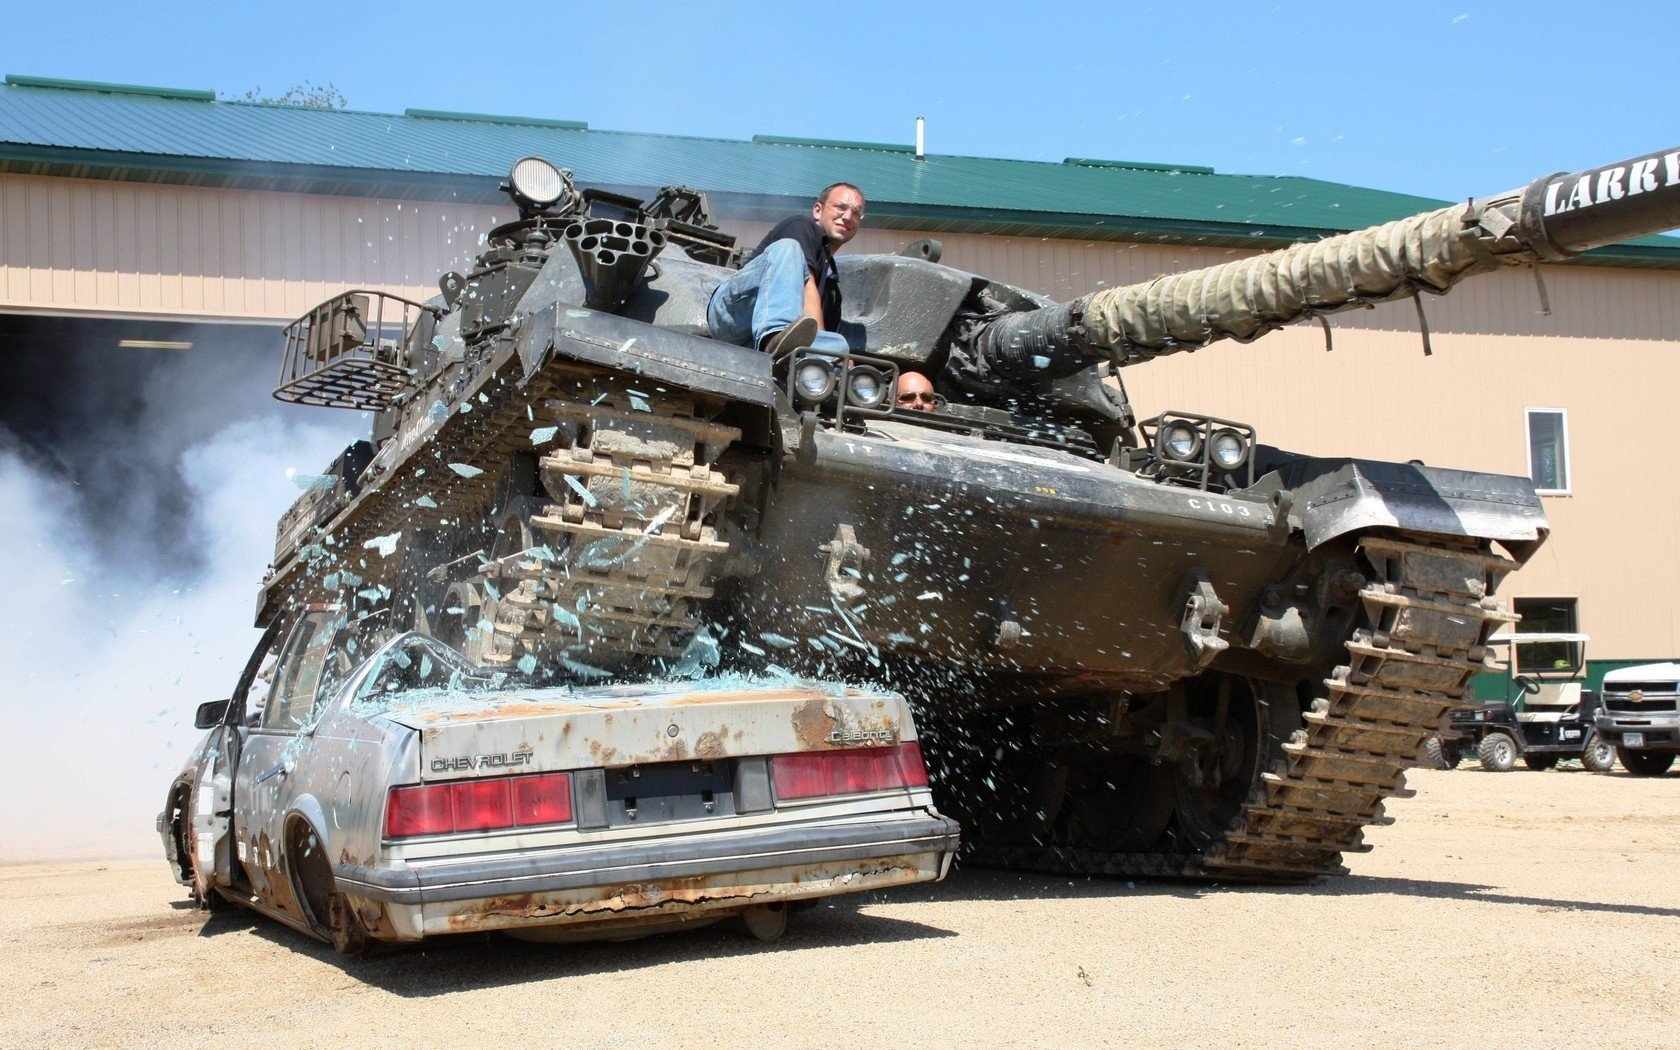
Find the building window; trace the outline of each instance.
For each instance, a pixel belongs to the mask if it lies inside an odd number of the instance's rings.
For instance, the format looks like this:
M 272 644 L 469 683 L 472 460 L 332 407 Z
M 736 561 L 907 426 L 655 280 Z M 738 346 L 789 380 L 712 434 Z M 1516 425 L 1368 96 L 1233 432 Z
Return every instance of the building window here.
M 1572 634 L 1577 632 L 1577 598 L 1515 598 L 1512 610 L 1522 617 L 1515 630 L 1522 634 Z M 1582 658 L 1581 645 L 1576 642 L 1547 642 L 1517 646 L 1517 673 L 1570 669 L 1579 667 Z
M 1569 464 L 1566 430 L 1566 413 L 1560 409 L 1532 409 L 1526 409 L 1529 458 L 1529 474 L 1539 492 L 1553 494 L 1567 493 L 1570 489 Z

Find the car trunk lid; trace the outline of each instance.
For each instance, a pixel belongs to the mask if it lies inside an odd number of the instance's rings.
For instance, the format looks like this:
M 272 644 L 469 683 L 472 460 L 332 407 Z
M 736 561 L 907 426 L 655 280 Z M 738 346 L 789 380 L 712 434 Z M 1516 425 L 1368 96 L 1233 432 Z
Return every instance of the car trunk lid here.
M 417 692 L 394 697 L 382 716 L 419 733 L 421 778 L 427 781 L 530 772 L 639 766 L 644 764 L 704 761 L 829 749 L 889 745 L 915 738 L 904 701 L 895 694 L 850 688 L 745 680 L 572 689 L 556 688 L 498 692 Z

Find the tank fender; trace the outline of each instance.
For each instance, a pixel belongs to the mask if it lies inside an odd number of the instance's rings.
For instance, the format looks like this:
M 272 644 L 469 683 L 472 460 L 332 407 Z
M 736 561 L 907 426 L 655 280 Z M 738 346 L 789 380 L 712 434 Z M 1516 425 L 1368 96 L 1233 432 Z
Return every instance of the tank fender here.
M 1421 464 L 1302 457 L 1278 468 L 1255 487 L 1287 490 L 1291 499 L 1288 523 L 1301 531 L 1310 550 L 1346 534 L 1376 526 L 1441 535 L 1473 537 L 1497 540 L 1523 561 L 1545 540 L 1550 528 L 1531 481 L 1521 477 L 1430 467 Z
M 528 379 L 556 357 L 571 359 L 642 375 L 655 382 L 770 408 L 775 404 L 770 357 L 755 350 L 663 328 L 621 316 L 554 302 L 527 315 L 522 321 L 514 342 Z

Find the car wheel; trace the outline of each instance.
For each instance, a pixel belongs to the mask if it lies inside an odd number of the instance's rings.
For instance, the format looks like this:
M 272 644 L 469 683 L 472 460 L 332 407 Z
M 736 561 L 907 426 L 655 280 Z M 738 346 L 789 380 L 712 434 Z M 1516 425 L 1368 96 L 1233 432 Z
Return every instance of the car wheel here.
M 1432 735 L 1424 741 L 1422 756 L 1424 765 L 1428 768 L 1447 768 L 1445 755 L 1446 749 L 1439 735 Z
M 1466 744 L 1461 740 L 1443 742 L 1443 769 L 1455 769 L 1461 764 L 1469 750 Z
M 185 788 L 176 796 L 171 815 L 171 831 L 182 875 L 188 886 L 190 896 L 199 909 L 214 914 L 228 908 L 227 900 L 205 880 L 201 883 L 198 877 L 195 840 L 191 827 L 191 817 L 193 802 L 190 788 Z
M 1590 771 L 1602 773 L 1613 770 L 1616 760 L 1616 749 L 1606 741 L 1595 731 L 1589 731 L 1580 759 L 1584 768 Z
M 1509 735 L 1503 732 L 1492 732 L 1485 735 L 1478 745 L 1477 752 L 1480 763 L 1485 770 L 1492 772 L 1504 772 L 1512 769 L 1519 752 L 1515 740 Z
M 1552 769 L 1558 764 L 1559 756 L 1555 754 L 1545 754 L 1541 755 L 1523 755 L 1523 762 L 1528 769 L 1535 771 L 1543 771 Z
M 740 914 L 749 932 L 758 940 L 772 942 L 779 939 L 785 932 L 788 924 L 789 909 L 783 902 L 749 907 Z
M 304 918 L 319 937 L 329 942 L 338 954 L 350 957 L 360 956 L 368 947 L 369 937 L 366 929 L 344 895 L 338 889 L 320 839 L 307 823 L 298 819 L 291 826 L 288 837 L 295 896 L 305 912 Z
M 1667 772 L 1675 760 L 1675 754 L 1671 752 L 1655 752 L 1616 747 L 1616 753 L 1623 767 L 1631 774 L 1638 776 L 1660 776 Z

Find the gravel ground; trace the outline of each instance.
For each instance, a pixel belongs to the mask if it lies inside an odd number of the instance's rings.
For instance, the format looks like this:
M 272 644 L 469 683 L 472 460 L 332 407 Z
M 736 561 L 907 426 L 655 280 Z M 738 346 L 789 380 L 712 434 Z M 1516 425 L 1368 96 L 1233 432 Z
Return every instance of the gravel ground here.
M 798 915 L 782 942 L 760 945 L 732 924 L 623 944 L 541 945 L 483 937 L 348 961 L 279 925 L 238 912 L 209 919 L 190 907 L 160 860 L 0 867 L 0 1044 L 204 1046 L 207 1036 L 261 1043 L 621 1045 L 663 1041 L 716 1047 L 842 1043 L 1403 1046 L 1446 1044 L 1673 1046 L 1680 1041 L 1680 804 L 1680 774 L 1653 780 L 1565 771 L 1493 774 L 1470 769 L 1411 773 L 1416 798 L 1389 803 L 1396 824 L 1367 832 L 1374 852 L 1349 858 L 1352 875 L 1292 889 L 1036 877 L 965 869 L 937 886 L 823 905 Z

